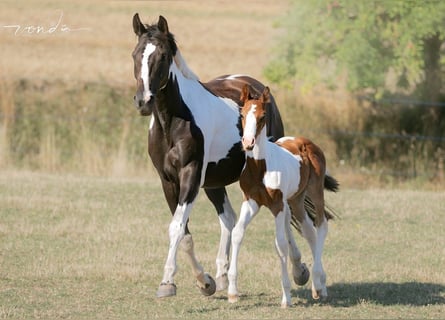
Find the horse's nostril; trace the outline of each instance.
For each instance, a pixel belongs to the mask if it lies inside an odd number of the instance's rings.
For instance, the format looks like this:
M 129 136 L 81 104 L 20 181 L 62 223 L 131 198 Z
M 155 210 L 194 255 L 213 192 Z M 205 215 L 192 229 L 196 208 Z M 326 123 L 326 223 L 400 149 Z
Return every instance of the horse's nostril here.
M 143 100 L 139 100 L 138 103 L 138 104 L 140 108 L 143 107 L 144 103 L 144 101 Z

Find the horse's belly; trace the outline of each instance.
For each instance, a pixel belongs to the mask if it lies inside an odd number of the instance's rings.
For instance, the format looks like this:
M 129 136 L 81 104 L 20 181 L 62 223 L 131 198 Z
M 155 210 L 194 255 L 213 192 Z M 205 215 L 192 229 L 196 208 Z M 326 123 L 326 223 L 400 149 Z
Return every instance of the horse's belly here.
M 222 187 L 237 181 L 239 178 L 240 174 L 245 162 L 245 155 L 241 148 L 239 141 L 229 149 L 224 156 L 214 161 L 208 161 L 206 169 L 204 183 L 203 187 L 210 188 Z

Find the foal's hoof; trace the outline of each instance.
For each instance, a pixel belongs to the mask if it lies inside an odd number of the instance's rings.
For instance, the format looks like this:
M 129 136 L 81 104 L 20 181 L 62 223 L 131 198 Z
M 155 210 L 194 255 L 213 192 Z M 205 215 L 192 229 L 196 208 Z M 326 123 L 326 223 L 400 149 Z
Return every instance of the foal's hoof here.
M 234 303 L 238 302 L 239 298 L 238 294 L 229 294 L 228 297 L 228 302 L 230 303 Z
M 227 289 L 228 285 L 228 278 L 227 274 L 224 274 L 216 278 L 216 291 L 222 291 Z
M 294 275 L 294 282 L 298 285 L 302 286 L 306 284 L 308 281 L 310 276 L 310 272 L 305 263 L 302 263 L 301 266 L 302 271 L 300 275 L 298 277 Z
M 201 286 L 199 282 L 197 282 L 197 284 L 202 294 L 206 296 L 210 296 L 214 294 L 216 291 L 216 284 L 213 278 L 207 273 L 205 273 L 206 278 L 209 280 L 209 283 L 206 283 L 204 287 Z
M 157 298 L 163 298 L 173 296 L 177 295 L 176 294 L 176 285 L 173 283 L 161 283 L 156 293 Z

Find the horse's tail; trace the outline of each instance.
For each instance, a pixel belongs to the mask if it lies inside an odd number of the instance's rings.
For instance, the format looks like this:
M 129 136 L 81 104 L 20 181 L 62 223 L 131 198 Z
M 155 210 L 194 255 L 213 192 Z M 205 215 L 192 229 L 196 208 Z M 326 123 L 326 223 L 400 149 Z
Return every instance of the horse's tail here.
M 324 188 L 329 191 L 333 192 L 337 192 L 339 189 L 339 182 L 333 177 L 327 174 L 326 173 L 324 180 Z M 310 197 L 306 196 L 304 200 L 304 208 L 308 215 L 311 220 L 315 223 L 316 217 L 316 213 L 314 204 Z M 329 220 L 340 217 L 338 213 L 331 207 L 325 204 L 324 209 L 326 219 Z M 294 228 L 301 234 L 301 224 L 293 214 L 291 217 L 291 223 Z M 292 206 L 291 209 L 292 211 Z
M 333 192 L 337 192 L 339 189 L 339 182 L 333 177 L 327 174 L 326 173 L 324 180 L 324 187 L 325 189 Z

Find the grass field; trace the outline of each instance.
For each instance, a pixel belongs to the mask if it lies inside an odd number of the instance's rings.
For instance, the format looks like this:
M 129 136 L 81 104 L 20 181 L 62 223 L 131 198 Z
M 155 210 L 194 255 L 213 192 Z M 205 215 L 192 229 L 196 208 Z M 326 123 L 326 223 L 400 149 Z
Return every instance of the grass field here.
M 0 318 L 15 319 L 43 318 L 94 319 L 189 318 L 193 319 L 312 318 L 403 318 L 443 318 L 445 313 L 445 197 L 442 185 L 421 177 L 420 186 L 439 191 L 420 191 L 415 181 L 396 189 L 390 189 L 391 178 L 375 164 L 366 177 L 354 175 L 347 160 L 337 157 L 334 139 L 321 130 L 333 119 L 343 126 L 361 122 L 360 109 L 343 94 L 331 96 L 301 95 L 274 88 L 287 131 L 298 134 L 309 134 L 325 149 L 330 169 L 344 186 L 340 193 L 327 195 L 329 203 L 340 212 L 341 219 L 331 223 L 324 254 L 324 262 L 328 277 L 329 302 L 321 304 L 311 301 L 309 286 L 292 290 L 293 306 L 288 311 L 279 308 L 281 294 L 279 265 L 273 245 L 274 229 L 272 216 L 264 210 L 250 226 L 241 252 L 239 286 L 242 296 L 239 304 L 229 305 L 224 292 L 208 298 L 201 296 L 195 285 L 184 255 L 179 253 L 178 296 L 164 300 L 155 299 L 155 292 L 161 279 L 168 246 L 167 230 L 170 218 L 160 185 L 146 154 L 146 130 L 148 119 L 139 117 L 131 104 L 134 87 L 132 51 L 136 43 L 131 24 L 132 15 L 138 11 L 145 22 L 155 22 L 160 13 L 166 17 L 187 62 L 203 81 L 228 73 L 247 73 L 265 82 L 262 72 L 280 31 L 273 26 L 287 8 L 287 1 L 250 0 L 246 1 L 106 1 L 2 0 L 0 7 Z M 194 235 L 197 254 L 206 270 L 214 274 L 220 226 L 210 205 L 201 194 L 191 217 L 190 228 Z M 238 186 L 229 189 L 236 212 L 241 202 Z M 307 264 L 312 264 L 307 244 L 297 235 Z M 439 169 L 427 162 L 416 165 L 431 169 L 433 173 Z M 368 187 L 380 185 L 379 179 L 387 186 L 383 189 Z M 36 33 L 39 26 L 46 32 Z
M 170 218 L 157 179 L 153 175 L 132 179 L 118 179 L 35 173 L 20 171 L 1 171 L 0 176 L 0 318 L 17 319 L 42 318 L 96 319 L 185 318 L 201 319 L 306 318 L 418 319 L 423 318 L 443 318 L 445 310 L 445 246 L 444 229 L 445 195 L 441 192 L 375 189 L 369 190 L 346 189 L 328 196 L 328 202 L 340 212 L 342 218 L 331 223 L 324 254 L 324 262 L 328 277 L 329 301 L 321 304 L 311 301 L 309 286 L 293 289 L 293 306 L 287 310 L 280 309 L 279 264 L 273 247 L 274 229 L 272 216 L 263 209 L 249 228 L 241 253 L 239 286 L 242 296 L 238 304 L 228 304 L 225 291 L 209 298 L 201 296 L 192 279 L 184 254 L 178 254 L 179 271 L 176 277 L 178 296 L 158 301 L 154 295 L 161 278 L 168 245 L 167 229 Z M 207 271 L 214 275 L 219 225 L 209 202 L 201 195 L 191 217 L 191 226 L 198 256 Z M 229 189 L 234 207 L 239 210 L 240 198 L 237 184 Z M 307 245 L 297 236 L 306 263 L 312 263 Z

